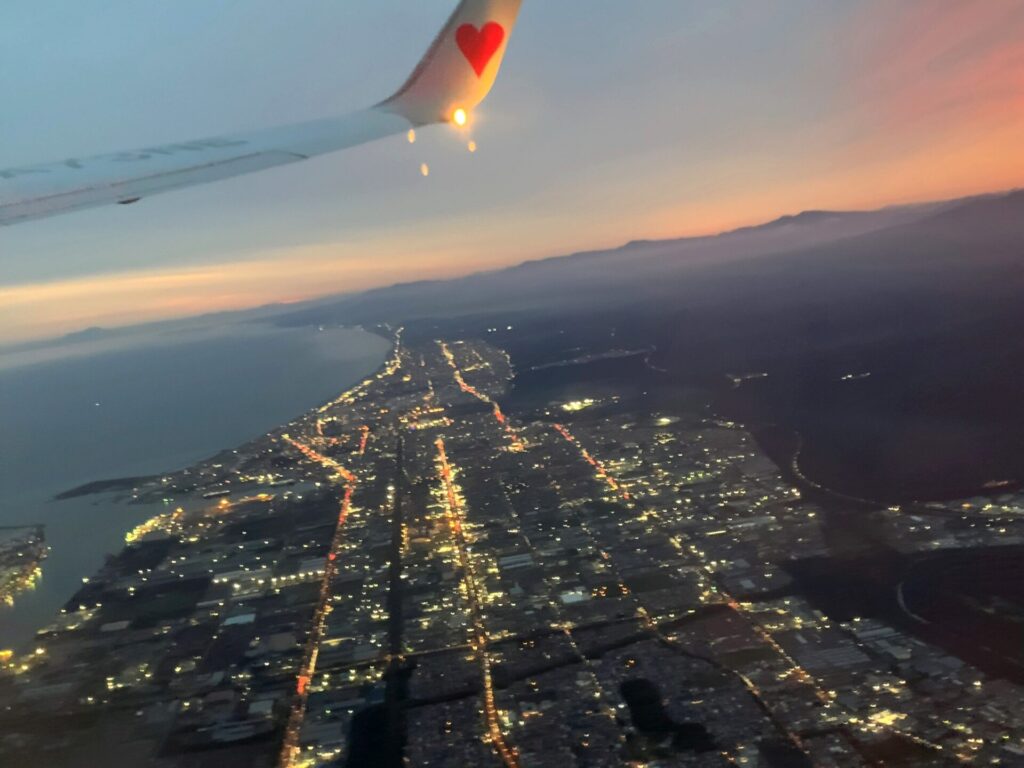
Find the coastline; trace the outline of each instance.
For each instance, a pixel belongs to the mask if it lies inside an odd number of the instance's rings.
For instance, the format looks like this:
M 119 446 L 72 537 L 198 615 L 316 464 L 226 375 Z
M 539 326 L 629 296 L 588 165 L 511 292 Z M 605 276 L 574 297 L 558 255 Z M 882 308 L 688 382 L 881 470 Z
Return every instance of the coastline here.
M 160 473 L 138 476 L 130 476 L 89 481 L 61 492 L 52 497 L 52 501 L 59 501 L 118 492 L 133 492 L 133 503 L 139 501 L 146 488 L 152 486 L 166 476 L 190 470 L 198 467 L 247 444 L 248 440 L 230 448 L 225 448 L 212 455 L 206 456 L 186 466 L 168 470 Z M 403 328 L 399 328 L 389 336 L 384 332 L 382 327 L 365 328 L 356 325 L 353 329 L 388 340 L 391 345 L 387 355 L 381 363 L 363 379 L 375 376 L 385 369 L 395 357 L 400 346 L 400 338 Z M 306 412 L 320 410 L 336 401 L 338 396 L 319 402 L 302 412 L 288 419 L 285 423 L 289 423 L 300 417 Z M 360 382 L 354 380 L 350 385 L 341 390 L 341 397 Z M 276 425 L 271 431 L 281 429 L 280 425 Z
M 170 414 L 161 406 L 149 407 L 154 423 L 133 424 L 130 412 L 114 423 L 116 394 L 104 397 L 103 406 L 76 411 L 96 420 L 100 431 L 68 422 L 61 410 L 41 421 L 36 407 L 23 406 L 25 424 L 15 421 L 10 433 L 33 437 L 22 444 L 19 460 L 37 475 L 21 472 L 14 466 L 6 468 L 20 485 L 8 486 L 6 505 L 12 522 L 46 526 L 51 550 L 33 590 L 17 595 L 14 607 L 0 607 L 0 648 L 25 647 L 39 629 L 47 625 L 80 586 L 102 566 L 105 556 L 123 550 L 125 533 L 164 510 L 159 480 L 167 475 L 213 459 L 225 453 L 223 445 L 241 445 L 330 399 L 324 390 L 342 391 L 376 372 L 393 355 L 394 345 L 386 348 L 375 339 L 388 337 L 375 329 L 345 327 L 326 332 L 343 331 L 336 337 L 319 337 L 315 329 L 270 329 L 277 342 L 269 349 L 252 345 L 239 350 L 263 366 L 286 351 L 278 370 L 252 384 L 244 375 L 255 362 L 239 365 L 239 371 L 230 371 L 234 384 L 223 386 L 215 398 L 206 397 L 194 406 L 188 396 L 174 402 Z M 123 448 L 97 462 L 93 445 L 105 448 L 113 440 L 105 431 L 127 423 L 131 436 L 146 440 L 145 450 L 133 451 Z M 86 399 L 56 372 L 49 371 L 45 382 L 70 401 Z M 49 472 L 48 455 L 55 445 L 80 463 L 60 466 L 60 472 Z M 89 479 L 89 466 L 125 464 L 124 476 L 95 474 Z M 233 418 L 217 419 L 218 405 L 238 391 L 243 402 L 232 402 Z M 179 426 L 192 414 L 200 429 L 185 438 Z M 280 385 L 299 371 L 306 384 L 298 391 Z M 321 392 L 296 408 L 286 404 L 317 388 Z M 151 398 L 148 380 L 134 385 L 141 399 Z M 208 364 L 184 358 L 180 367 L 187 370 Z M 123 363 L 140 367 L 149 362 L 127 357 Z M 337 338 L 343 344 L 341 357 L 333 353 Z M 165 440 L 164 429 L 176 430 L 171 441 Z M 220 351 L 220 347 L 203 351 L 207 358 Z M 61 484 L 62 477 L 86 482 Z M 359 343 L 359 333 L 375 340 Z M 7 412 L 18 418 L 17 408 Z M 69 366 L 83 365 L 76 359 Z

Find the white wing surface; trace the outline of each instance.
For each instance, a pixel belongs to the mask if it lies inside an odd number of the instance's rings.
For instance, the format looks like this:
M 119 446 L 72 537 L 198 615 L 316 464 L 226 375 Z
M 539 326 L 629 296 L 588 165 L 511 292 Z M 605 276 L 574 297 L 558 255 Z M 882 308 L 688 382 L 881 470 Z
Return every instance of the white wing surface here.
M 458 110 L 471 110 L 487 96 L 497 76 L 522 0 L 463 0 L 406 83 L 395 95 L 373 107 L 348 115 L 241 134 L 188 141 L 86 158 L 70 158 L 54 163 L 0 169 L 0 226 L 111 203 L 130 203 L 158 193 L 254 172 L 355 146 L 429 124 L 453 121 Z

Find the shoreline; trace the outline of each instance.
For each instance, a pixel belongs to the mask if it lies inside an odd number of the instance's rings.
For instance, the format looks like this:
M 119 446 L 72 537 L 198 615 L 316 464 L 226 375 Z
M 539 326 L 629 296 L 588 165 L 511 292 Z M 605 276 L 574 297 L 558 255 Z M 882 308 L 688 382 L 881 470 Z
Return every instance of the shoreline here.
M 317 364 L 317 377 L 327 384 L 305 402 L 297 402 L 272 424 L 252 424 L 239 435 L 225 434 L 223 442 L 207 432 L 203 441 L 215 443 L 213 449 L 193 451 L 191 457 L 176 449 L 162 461 L 149 461 L 135 472 L 119 477 L 99 474 L 102 479 L 66 486 L 54 482 L 50 488 L 40 487 L 22 501 L 24 525 L 47 525 L 51 553 L 33 591 L 23 592 L 14 608 L 4 608 L 1 621 L 0 648 L 21 647 L 30 642 L 38 630 L 53 621 L 59 610 L 81 585 L 83 577 L 90 577 L 102 566 L 104 556 L 124 550 L 126 533 L 158 512 L 163 478 L 218 459 L 232 451 L 215 445 L 241 446 L 259 438 L 269 429 L 275 429 L 330 400 L 339 391 L 358 384 L 368 375 L 380 370 L 394 355 L 393 338 L 386 329 L 345 326 L 344 330 L 390 340 L 387 346 L 376 340 L 368 346 L 376 352 L 371 356 L 360 354 L 343 362 L 339 370 L 325 378 L 319 374 L 331 367 Z M 283 410 L 270 400 L 271 410 Z
M 56 502 L 110 493 L 141 490 L 143 486 L 149 486 L 166 475 L 178 473 L 199 466 L 235 449 L 228 447 L 183 466 L 156 474 L 110 478 L 88 481 L 60 492 L 50 497 L 49 501 Z M 347 330 L 359 330 L 386 340 L 392 345 L 381 364 L 367 375 L 374 376 L 387 366 L 389 362 L 395 355 L 400 343 L 401 327 L 389 335 L 380 327 L 367 328 L 361 325 L 340 327 Z M 335 397 L 317 403 L 306 410 L 311 411 L 320 409 L 334 401 Z M 130 503 L 141 500 L 141 494 L 134 499 Z M 246 444 L 249 439 L 239 444 L 236 448 Z M 297 414 L 285 424 L 302 415 Z M 276 424 L 270 431 L 281 428 Z M 356 381 L 349 388 L 358 384 Z

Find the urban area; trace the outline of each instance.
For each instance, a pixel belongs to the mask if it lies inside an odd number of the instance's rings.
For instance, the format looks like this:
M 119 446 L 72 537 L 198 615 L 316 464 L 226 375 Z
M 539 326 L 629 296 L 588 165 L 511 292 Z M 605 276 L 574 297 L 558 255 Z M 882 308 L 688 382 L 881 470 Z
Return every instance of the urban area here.
M 765 455 L 749 432 L 706 411 L 642 412 L 620 407 L 605 393 L 510 416 L 500 404 L 515 375 L 506 352 L 482 340 L 403 341 L 400 329 L 385 367 L 336 399 L 243 446 L 133 490 L 139 500 L 163 499 L 165 511 L 126 534 L 126 547 L 87 582 L 26 651 L 0 658 L 0 764 L 15 766 L 129 765 L 192 768 L 347 766 L 516 767 L 699 766 L 1024 765 L 1022 690 L 1010 677 L 990 675 L 912 628 L 930 621 L 900 592 L 905 621 L 855 616 L 835 618 L 808 597 L 789 561 L 830 557 L 828 510 Z M 916 509 L 882 508 L 871 513 L 872 526 L 904 556 L 947 549 L 1024 543 L 1024 500 L 1010 494 Z

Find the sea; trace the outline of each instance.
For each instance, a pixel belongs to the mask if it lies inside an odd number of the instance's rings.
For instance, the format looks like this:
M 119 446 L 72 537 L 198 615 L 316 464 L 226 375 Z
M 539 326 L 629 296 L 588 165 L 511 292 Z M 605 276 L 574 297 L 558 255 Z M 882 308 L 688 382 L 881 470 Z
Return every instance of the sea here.
M 50 551 L 35 589 L 19 594 L 13 607 L 0 605 L 0 648 L 29 648 L 36 631 L 49 624 L 80 585 L 102 565 L 105 555 L 121 550 L 126 531 L 160 511 L 159 507 L 124 503 L 123 494 L 107 494 L 55 501 L 56 494 L 91 481 L 158 474 L 175 470 L 250 440 L 328 400 L 378 369 L 388 355 L 391 343 L 382 336 L 354 328 L 283 328 L 255 322 L 167 329 L 65 344 L 58 347 L 0 354 L 0 526 L 43 524 Z

